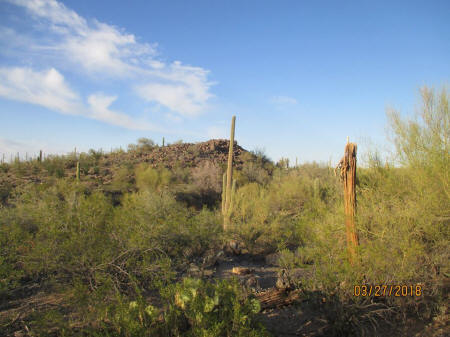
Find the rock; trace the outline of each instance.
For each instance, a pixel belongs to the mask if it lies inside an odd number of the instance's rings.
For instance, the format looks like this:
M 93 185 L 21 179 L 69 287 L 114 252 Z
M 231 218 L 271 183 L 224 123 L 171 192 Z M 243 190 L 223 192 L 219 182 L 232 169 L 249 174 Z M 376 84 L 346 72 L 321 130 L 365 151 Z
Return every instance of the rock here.
M 252 269 L 245 267 L 233 267 L 232 269 L 232 273 L 238 275 L 243 275 L 250 274 L 254 272 L 254 269 Z

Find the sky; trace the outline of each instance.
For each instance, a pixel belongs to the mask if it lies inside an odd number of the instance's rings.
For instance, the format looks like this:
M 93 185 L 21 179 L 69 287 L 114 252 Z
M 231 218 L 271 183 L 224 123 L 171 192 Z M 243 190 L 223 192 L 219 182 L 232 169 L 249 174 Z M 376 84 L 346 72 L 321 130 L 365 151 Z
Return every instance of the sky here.
M 313 161 L 334 163 L 342 156 L 347 137 L 358 144 L 360 154 L 376 148 L 389 149 L 386 139 L 386 108 L 395 108 L 406 116 L 414 114 L 419 102 L 419 88 L 425 85 L 438 88 L 448 84 L 450 76 L 450 1 L 273 1 L 250 0 L 210 1 L 132 0 L 128 1 L 98 0 L 0 0 L 0 152 L 8 157 L 19 152 L 21 157 L 35 155 L 41 149 L 46 153 L 61 154 L 76 150 L 124 148 L 141 137 L 153 139 L 156 143 L 178 141 L 199 142 L 214 138 L 228 138 L 231 116 L 236 115 L 236 141 L 247 150 L 263 150 L 275 162 L 282 157 L 301 163 Z

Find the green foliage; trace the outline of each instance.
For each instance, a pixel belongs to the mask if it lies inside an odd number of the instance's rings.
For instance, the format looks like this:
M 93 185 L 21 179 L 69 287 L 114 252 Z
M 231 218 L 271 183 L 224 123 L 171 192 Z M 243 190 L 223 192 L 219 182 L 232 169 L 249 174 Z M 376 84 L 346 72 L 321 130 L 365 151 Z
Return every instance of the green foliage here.
M 304 281 L 312 289 L 322 289 L 330 293 L 336 293 L 343 299 L 350 300 L 352 296 L 352 284 L 422 284 L 429 297 L 415 299 L 388 297 L 387 301 L 406 311 L 412 309 L 427 317 L 438 311 L 441 304 L 445 299 L 442 286 L 449 274 L 449 237 L 450 203 L 448 191 L 449 178 L 448 159 L 448 94 L 441 93 L 438 100 L 427 88 L 422 93 L 424 103 L 420 119 L 414 121 L 402 120 L 397 113 L 390 112 L 393 139 L 403 166 L 383 165 L 373 154 L 369 169 L 358 169 L 359 182 L 357 188 L 358 201 L 357 226 L 360 244 L 359 251 L 360 260 L 355 268 L 346 263 L 345 234 L 343 223 L 342 206 L 338 203 L 328 209 L 321 221 L 314 226 L 313 236 L 305 244 L 306 253 L 314 263 L 310 268 L 314 273 L 314 278 Z M 320 191 L 323 185 L 320 179 Z
M 121 167 L 114 171 L 112 180 L 110 185 L 106 185 L 105 188 L 110 191 L 115 191 L 124 193 L 127 192 L 131 191 L 133 187 L 134 179 L 133 171 L 126 167 Z
M 115 222 L 119 224 L 121 229 L 120 238 L 130 238 L 129 245 L 149 246 L 162 251 L 174 258 L 182 256 L 182 251 L 191 245 L 194 249 L 195 253 L 199 254 L 215 243 L 218 238 L 212 239 L 219 230 L 218 219 L 214 213 L 205 209 L 198 213 L 193 215 L 190 211 L 181 204 L 176 202 L 173 196 L 168 192 L 157 193 L 149 191 L 145 191 L 126 195 L 123 200 L 123 206 L 116 210 Z
M 236 281 L 232 282 L 228 281 L 220 281 L 216 284 L 194 279 L 184 279 L 182 283 L 177 284 L 173 288 L 168 290 L 166 294 L 170 294 L 169 303 L 172 312 L 168 311 L 168 321 L 180 321 L 180 315 L 185 317 L 190 324 L 190 332 L 186 335 L 191 336 L 262 336 L 267 335 L 262 328 L 257 326 L 254 322 L 254 317 L 260 310 L 260 305 L 256 299 L 249 298 L 242 292 L 240 287 Z
M 244 243 L 250 253 L 280 252 L 279 264 L 288 271 L 300 267 L 305 269 L 297 283 L 309 294 L 318 293 L 328 299 L 322 306 L 327 313 L 334 334 L 356 333 L 364 320 L 375 322 L 379 307 L 353 296 L 353 284 L 422 284 L 426 296 L 418 298 L 385 298 L 383 304 L 402 312 L 416 312 L 424 319 L 443 314 L 447 298 L 444 286 L 449 278 L 450 203 L 449 196 L 449 130 L 448 91 L 437 93 L 425 88 L 422 92 L 423 103 L 421 111 L 415 120 L 405 120 L 396 112 L 388 112 L 398 161 L 383 165 L 380 153 L 369 153 L 369 167 L 358 168 L 357 195 L 358 205 L 356 223 L 359 237 L 358 260 L 353 266 L 348 263 L 341 184 L 328 167 L 314 163 L 287 169 L 286 162 L 276 168 L 261 151 L 246 156 L 242 169 L 232 172 L 235 179 L 231 209 L 230 232 L 224 233 L 221 224 L 225 205 L 219 206 L 217 202 L 220 196 L 220 167 L 206 164 L 193 171 L 179 166 L 171 170 L 135 164 L 136 152 L 147 151 L 156 145 L 148 139 L 139 140 L 130 153 L 118 152 L 107 155 L 97 150 L 70 156 L 49 156 L 43 161 L 18 162 L 0 165 L 0 298 L 5 304 L 30 285 L 37 284 L 48 291 L 65 290 L 64 295 L 70 303 L 62 310 L 41 310 L 23 317 L 34 335 L 58 334 L 71 335 L 69 317 L 77 317 L 84 324 L 83 333 L 90 335 L 137 336 L 262 336 L 266 333 L 254 323 L 259 303 L 241 293 L 238 283 L 221 281 L 217 283 L 188 279 L 175 283 L 186 263 L 201 257 L 208 250 L 219 247 L 229 235 Z M 146 295 L 161 289 L 162 306 L 149 305 Z M 198 196 L 196 209 L 178 201 L 188 196 Z M 78 160 L 83 179 L 78 184 L 72 177 Z M 0 321 L 0 335 L 14 333 L 7 326 Z M 120 202 L 109 197 L 110 193 L 119 195 Z M 98 182 L 100 176 L 109 176 L 105 183 Z M 27 179 L 32 173 L 39 183 Z
M 152 305 L 148 304 L 142 296 L 130 301 L 127 297 L 119 296 L 116 302 L 108 307 L 106 315 L 109 319 L 104 329 L 112 336 L 190 336 L 194 337 L 209 336 L 268 336 L 267 332 L 255 321 L 255 315 L 260 311 L 260 306 L 257 300 L 245 296 L 237 282 L 223 281 L 213 283 L 195 279 L 185 279 L 160 291 L 166 305 L 164 312 Z
M 144 164 L 140 164 L 136 169 L 136 185 L 139 190 L 144 190 L 148 189 L 153 190 L 160 190 L 165 188 L 169 186 L 173 179 L 171 172 L 165 168 L 161 168 L 157 169 L 151 167 Z
M 268 183 L 270 179 L 269 172 L 266 168 L 264 168 L 263 164 L 256 159 L 254 160 L 250 160 L 244 161 L 241 171 L 236 172 L 235 176 L 237 181 L 242 185 L 254 182 L 264 185 Z
M 318 223 L 327 211 L 326 207 L 334 202 L 330 191 L 327 195 L 328 190 L 336 192 L 330 176 L 322 188 L 324 192 L 319 198 L 314 198 L 314 181 L 307 177 L 300 176 L 295 171 L 272 180 L 267 186 L 262 186 L 256 183 L 250 183 L 241 187 L 237 192 L 234 203 L 233 222 L 235 232 L 245 243 L 250 250 L 271 252 L 281 247 L 299 246 L 310 239 L 311 231 L 313 224 Z

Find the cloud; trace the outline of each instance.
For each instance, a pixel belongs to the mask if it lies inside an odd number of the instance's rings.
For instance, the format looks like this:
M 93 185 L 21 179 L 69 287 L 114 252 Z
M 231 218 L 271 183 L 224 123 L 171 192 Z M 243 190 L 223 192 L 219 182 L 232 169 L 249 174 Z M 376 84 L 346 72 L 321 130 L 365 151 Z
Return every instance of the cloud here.
M 71 27 L 76 30 L 81 31 L 85 29 L 87 25 L 86 20 L 81 17 L 75 12 L 69 9 L 63 4 L 53 0 L 9 0 L 9 2 L 25 8 L 36 17 L 48 19 L 54 26 L 53 29 L 63 29 L 63 27 Z
M 42 71 L 34 71 L 30 68 L 18 67 L 2 67 L 0 70 L 0 96 L 17 101 L 21 101 L 42 106 L 52 110 L 67 114 L 80 114 L 82 111 L 80 104 L 80 98 L 68 85 L 61 74 L 54 68 Z
M 92 78 L 98 81 L 105 78 L 115 80 L 126 86 L 145 101 L 161 106 L 174 113 L 186 116 L 196 116 L 207 108 L 207 101 L 213 96 L 210 91 L 211 87 L 214 83 L 208 80 L 209 71 L 202 68 L 185 65 L 178 61 L 167 63 L 157 58 L 157 44 L 142 43 L 137 41 L 136 37 L 116 27 L 94 20 L 88 21 L 61 3 L 54 0 L 8 0 L 14 4 L 24 8 L 38 24 L 34 25 L 44 33 L 28 48 L 33 50 L 35 56 L 36 50 L 42 50 L 41 61 L 45 62 L 50 59 L 61 64 L 60 68 L 71 68 L 68 63 L 77 66 Z M 8 31 L 9 35 L 18 34 L 17 32 Z
M 296 99 L 292 97 L 281 95 L 277 95 L 279 96 L 275 96 L 271 97 L 270 101 L 272 104 L 279 105 L 294 105 L 298 103 Z
M 41 71 L 35 71 L 29 68 L 22 67 L 0 67 L 0 97 L 13 100 L 39 105 L 64 114 L 79 115 L 114 125 L 136 130 L 159 130 L 156 126 L 144 121 L 138 121 L 133 119 L 127 115 L 110 109 L 110 105 L 118 98 L 115 96 L 106 96 L 102 94 L 96 94 L 88 96 L 88 106 L 84 104 L 79 95 L 71 89 L 60 72 L 53 68 Z
M 105 122 L 109 124 L 125 127 L 129 129 L 140 130 L 156 130 L 156 127 L 144 121 L 137 121 L 124 114 L 110 109 L 110 105 L 118 98 L 115 96 L 108 96 L 101 94 L 95 94 L 89 96 L 88 101 L 90 109 L 90 118 Z

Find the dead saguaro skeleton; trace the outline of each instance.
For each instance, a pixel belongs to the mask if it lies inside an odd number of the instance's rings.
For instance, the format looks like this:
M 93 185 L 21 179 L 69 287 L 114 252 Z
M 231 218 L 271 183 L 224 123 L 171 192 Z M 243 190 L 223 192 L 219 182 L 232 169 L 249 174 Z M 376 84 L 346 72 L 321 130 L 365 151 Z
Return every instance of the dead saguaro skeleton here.
M 344 190 L 344 198 L 345 220 L 346 229 L 347 245 L 350 257 L 350 262 L 353 264 L 356 258 L 356 248 L 358 245 L 358 241 L 355 224 L 356 204 L 356 163 L 357 145 L 353 143 L 349 143 L 348 138 L 345 150 L 345 155 L 340 161 L 335 170 L 335 174 L 338 169 L 340 172 L 340 180 L 342 181 Z

